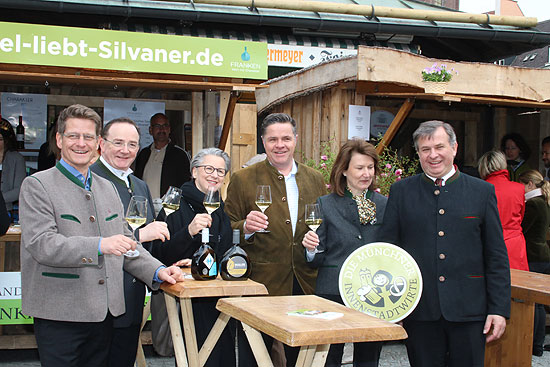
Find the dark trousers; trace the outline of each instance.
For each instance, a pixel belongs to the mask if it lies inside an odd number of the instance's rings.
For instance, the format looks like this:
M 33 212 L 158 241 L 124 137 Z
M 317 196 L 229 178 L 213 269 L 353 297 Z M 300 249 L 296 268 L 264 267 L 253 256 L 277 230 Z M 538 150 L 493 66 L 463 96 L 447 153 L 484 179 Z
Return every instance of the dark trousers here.
M 545 338 L 546 318 L 546 312 L 543 304 L 535 304 L 534 323 L 533 346 L 533 353 L 538 352 L 542 352 Z M 529 262 L 528 264 L 531 272 L 534 272 L 546 274 L 550 274 L 550 263 L 546 262 Z
M 134 367 L 135 362 L 140 331 L 140 324 L 133 325 L 123 328 L 114 328 L 108 359 L 108 367 Z
M 107 362 L 110 342 L 112 337 L 112 317 L 109 313 L 105 320 L 101 322 L 74 322 L 58 321 L 36 318 L 34 320 L 34 328 L 41 364 L 44 367 L 102 367 L 107 366 Z
M 378 367 L 380 355 L 383 343 L 381 342 L 362 342 L 353 344 L 353 367 Z M 325 367 L 340 367 L 342 363 L 342 359 L 344 351 L 345 344 L 331 344 L 326 360 Z M 343 304 L 342 298 L 338 295 L 318 294 L 319 296 L 338 303 Z M 337 322 L 338 320 L 333 321 Z
M 252 367 L 257 366 L 256 361 L 240 322 L 239 321 L 237 328 L 239 363 L 239 367 Z M 284 344 L 285 355 L 286 359 L 286 366 L 295 366 L 300 349 L 300 347 L 291 347 Z M 293 276 L 293 290 L 292 295 L 304 295 L 304 293 L 296 278 Z M 263 333 L 261 333 L 269 353 L 271 352 L 273 342 L 273 338 Z
M 411 367 L 465 367 L 484 367 L 485 337 L 483 331 L 484 321 L 468 322 L 450 322 L 443 319 L 436 321 L 421 321 L 405 320 L 403 325 L 408 335 L 406 343 L 409 360 Z

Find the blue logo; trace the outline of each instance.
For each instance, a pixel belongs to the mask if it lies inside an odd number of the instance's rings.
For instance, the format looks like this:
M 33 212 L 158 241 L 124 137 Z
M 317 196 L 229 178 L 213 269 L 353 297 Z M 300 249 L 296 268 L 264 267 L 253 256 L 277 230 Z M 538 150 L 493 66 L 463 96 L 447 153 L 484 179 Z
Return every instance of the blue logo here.
M 247 51 L 247 47 L 244 47 L 244 51 L 241 55 L 241 59 L 244 61 L 250 61 L 251 57 L 249 53 Z

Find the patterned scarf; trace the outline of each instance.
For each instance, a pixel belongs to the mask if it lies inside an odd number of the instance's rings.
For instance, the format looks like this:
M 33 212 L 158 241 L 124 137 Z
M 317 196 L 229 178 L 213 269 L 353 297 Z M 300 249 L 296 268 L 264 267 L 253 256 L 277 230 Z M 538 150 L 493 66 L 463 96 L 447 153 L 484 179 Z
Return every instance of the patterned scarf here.
M 373 201 L 369 200 L 373 193 L 366 190 L 361 193 L 357 195 L 353 195 L 348 186 L 347 189 L 350 194 L 353 200 L 357 203 L 359 217 L 361 225 L 372 224 L 376 224 L 376 205 Z

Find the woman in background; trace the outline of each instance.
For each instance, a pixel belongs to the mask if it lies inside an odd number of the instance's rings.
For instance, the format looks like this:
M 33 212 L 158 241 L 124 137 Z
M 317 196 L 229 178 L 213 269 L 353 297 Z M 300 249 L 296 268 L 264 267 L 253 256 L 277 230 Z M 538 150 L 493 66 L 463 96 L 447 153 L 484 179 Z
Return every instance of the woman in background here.
M 526 162 L 530 155 L 531 150 L 522 136 L 516 133 L 505 134 L 501 140 L 501 150 L 505 153 L 507 161 L 508 169 L 511 181 L 518 182 L 520 174 L 530 169 Z
M 355 250 L 365 244 L 376 241 L 377 231 L 383 219 L 387 198 L 374 191 L 378 169 L 379 157 L 373 145 L 363 140 L 354 139 L 346 142 L 341 148 L 334 163 L 330 178 L 330 182 L 333 192 L 317 200 L 321 209 L 322 223 L 316 232 L 310 231 L 305 234 L 302 244 L 306 249 L 306 259 L 312 267 L 319 268 L 315 292 L 318 296 L 343 304 L 339 291 L 338 280 L 341 267 L 348 256 Z M 378 366 L 382 342 L 377 342 L 354 343 L 353 366 L 360 367 Z M 334 344 L 330 346 L 325 366 L 341 367 L 344 344 Z M 323 252 L 315 253 L 316 248 Z
M 546 242 L 546 237 L 548 229 L 550 225 L 550 182 L 544 180 L 541 174 L 533 169 L 520 174 L 519 178 L 520 182 L 525 186 L 525 191 L 526 207 L 522 227 L 526 241 L 528 262 L 530 271 L 539 273 L 550 274 L 550 249 Z M 542 356 L 543 352 L 543 346 L 545 335 L 546 313 L 543 304 L 535 304 L 535 313 L 533 343 L 533 355 Z
M 510 264 L 510 268 L 529 271 L 526 248 L 526 244 L 521 225 L 524 216 L 525 206 L 525 189 L 522 184 L 510 181 L 507 166 L 506 157 L 502 152 L 494 151 L 489 151 L 482 156 L 479 161 L 478 170 L 481 178 L 494 185 L 496 195 L 499 214 L 503 230 L 503 235 L 507 249 Z
M 2 119 L 0 125 L 0 170 L 1 182 L 0 187 L 8 212 L 13 210 L 14 204 L 18 201 L 20 189 L 23 180 L 26 176 L 26 172 L 25 159 L 20 153 L 16 151 L 16 143 L 15 134 L 12 126 L 9 121 Z

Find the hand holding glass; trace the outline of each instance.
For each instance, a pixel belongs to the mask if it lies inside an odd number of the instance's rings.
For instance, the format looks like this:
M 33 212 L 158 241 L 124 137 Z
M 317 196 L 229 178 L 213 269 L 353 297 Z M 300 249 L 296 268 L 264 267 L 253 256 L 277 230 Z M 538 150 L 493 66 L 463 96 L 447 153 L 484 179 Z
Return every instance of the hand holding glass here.
M 128 223 L 132 229 L 132 236 L 133 240 L 137 242 L 135 236 L 135 230 L 145 224 L 147 219 L 147 200 L 145 197 L 137 196 L 133 196 L 131 199 L 127 209 L 125 219 Z M 139 257 L 139 250 L 128 250 L 124 255 L 128 257 Z
M 204 197 L 203 204 L 205 208 L 209 215 L 210 215 L 216 210 L 220 207 L 220 198 L 219 191 L 212 187 L 209 187 L 207 192 Z
M 315 203 L 316 204 L 305 204 L 305 223 L 314 233 L 318 229 L 322 222 L 322 218 L 321 216 L 319 204 Z M 319 250 L 317 246 L 313 251 L 309 251 L 315 253 L 320 253 L 325 251 L 323 250 Z
M 266 209 L 272 204 L 271 190 L 269 185 L 257 185 L 256 199 L 255 203 L 264 214 Z M 256 231 L 262 233 L 268 233 L 271 231 L 264 229 Z
M 180 202 L 182 193 L 181 189 L 176 187 L 170 186 L 168 190 L 162 199 L 162 205 L 165 212 L 167 216 L 178 210 L 180 206 Z

